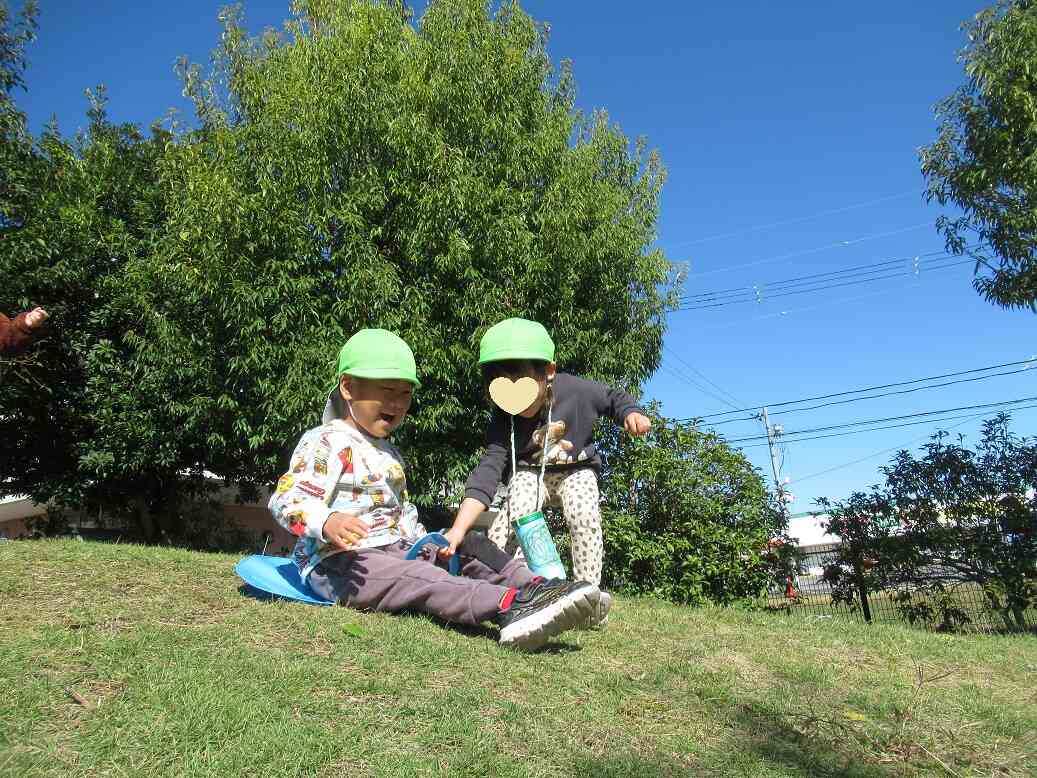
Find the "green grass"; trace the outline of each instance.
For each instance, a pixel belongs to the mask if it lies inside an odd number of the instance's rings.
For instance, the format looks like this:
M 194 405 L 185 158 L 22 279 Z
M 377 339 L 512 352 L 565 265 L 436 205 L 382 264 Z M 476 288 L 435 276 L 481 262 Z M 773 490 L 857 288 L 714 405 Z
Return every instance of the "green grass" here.
M 1037 642 L 1033 637 L 938 635 L 898 625 L 821 622 L 737 610 L 681 608 L 646 600 L 617 597 L 610 626 L 603 632 L 566 634 L 546 652 L 523 656 L 497 647 L 492 629 L 452 629 L 425 619 L 256 600 L 240 595 L 231 556 L 155 548 L 62 541 L 0 542 L 0 771 L 1 776 L 556 776 L 1030 776 L 1037 774 Z

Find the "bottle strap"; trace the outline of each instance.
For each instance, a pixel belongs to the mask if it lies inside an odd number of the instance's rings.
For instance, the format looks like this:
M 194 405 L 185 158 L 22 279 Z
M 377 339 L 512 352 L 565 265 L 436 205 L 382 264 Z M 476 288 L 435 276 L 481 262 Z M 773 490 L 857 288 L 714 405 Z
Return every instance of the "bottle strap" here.
M 537 483 L 537 489 L 535 506 L 536 510 L 540 510 L 541 488 L 544 482 L 546 467 L 546 457 L 553 415 L 553 396 L 548 405 L 547 425 L 545 429 L 541 460 L 540 474 Z M 514 416 L 513 413 L 510 417 L 510 440 L 512 467 L 512 483 L 517 472 Z M 507 516 L 511 518 L 510 506 L 511 502 L 511 487 L 509 483 L 507 499 Z

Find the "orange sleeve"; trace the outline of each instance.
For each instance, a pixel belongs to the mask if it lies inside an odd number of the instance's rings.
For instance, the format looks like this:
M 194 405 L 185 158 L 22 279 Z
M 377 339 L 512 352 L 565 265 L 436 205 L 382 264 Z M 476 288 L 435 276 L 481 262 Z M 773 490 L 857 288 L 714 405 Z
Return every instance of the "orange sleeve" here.
M 12 356 L 23 352 L 32 341 L 33 334 L 26 321 L 28 313 L 21 313 L 12 320 L 0 313 L 0 355 Z

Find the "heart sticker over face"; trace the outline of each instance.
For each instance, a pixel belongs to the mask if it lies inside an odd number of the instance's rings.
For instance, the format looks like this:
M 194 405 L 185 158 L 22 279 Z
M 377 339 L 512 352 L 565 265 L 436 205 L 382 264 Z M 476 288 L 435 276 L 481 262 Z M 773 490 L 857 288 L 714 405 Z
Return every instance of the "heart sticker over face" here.
M 502 376 L 493 380 L 489 386 L 489 394 L 494 403 L 504 411 L 514 416 L 525 410 L 536 401 L 539 394 L 539 386 L 536 380 L 527 376 L 514 381 L 506 377 Z

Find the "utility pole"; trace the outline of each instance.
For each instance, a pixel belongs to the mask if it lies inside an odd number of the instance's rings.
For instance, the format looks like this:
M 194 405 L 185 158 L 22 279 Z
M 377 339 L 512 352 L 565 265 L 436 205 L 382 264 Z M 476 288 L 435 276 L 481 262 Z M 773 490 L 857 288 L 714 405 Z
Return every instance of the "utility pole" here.
M 761 418 L 766 431 L 773 476 L 780 507 L 783 516 L 787 517 L 786 505 L 784 487 L 781 481 L 775 445 L 777 435 L 781 434 L 782 430 L 770 425 L 767 408 L 763 407 L 761 411 Z
M 777 425 L 772 426 L 769 422 L 767 407 L 762 407 L 760 417 L 765 427 L 775 487 L 783 526 L 783 531 L 787 531 L 789 520 L 788 504 L 784 485 L 781 479 L 775 443 L 783 433 L 783 428 Z M 794 553 L 792 557 L 784 557 L 786 566 L 785 597 L 791 599 L 799 597 L 799 560 L 798 553 Z

